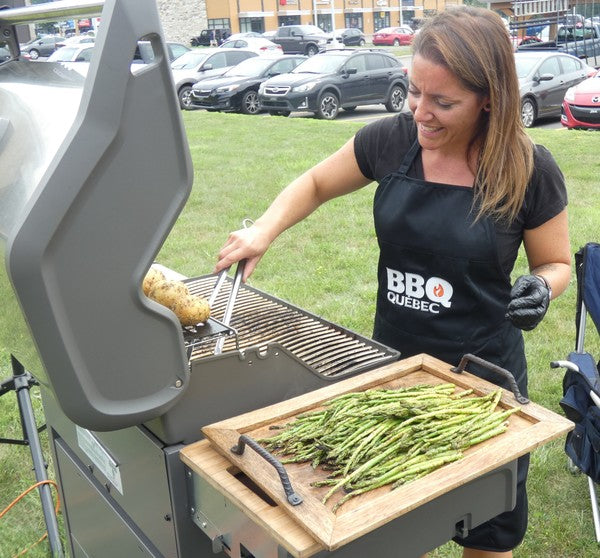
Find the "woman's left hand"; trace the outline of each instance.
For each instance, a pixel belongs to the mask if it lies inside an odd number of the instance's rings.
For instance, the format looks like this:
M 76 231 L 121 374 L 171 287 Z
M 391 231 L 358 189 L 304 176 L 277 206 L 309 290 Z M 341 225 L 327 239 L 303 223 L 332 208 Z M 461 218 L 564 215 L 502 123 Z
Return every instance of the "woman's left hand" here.
M 538 276 L 532 275 L 521 276 L 516 280 L 511 292 L 511 300 L 508 306 L 506 316 L 517 328 L 527 331 L 534 329 L 541 321 L 545 315 L 548 309 L 550 300 L 550 291 L 543 279 Z

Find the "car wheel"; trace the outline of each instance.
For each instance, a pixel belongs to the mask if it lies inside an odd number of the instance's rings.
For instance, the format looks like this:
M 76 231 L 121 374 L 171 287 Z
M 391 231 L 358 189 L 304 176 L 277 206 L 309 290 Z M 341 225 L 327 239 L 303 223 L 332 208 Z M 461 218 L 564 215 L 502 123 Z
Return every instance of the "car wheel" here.
M 319 118 L 327 120 L 332 120 L 336 118 L 339 112 L 340 107 L 339 104 L 339 100 L 335 93 L 331 92 L 326 92 L 319 97 L 318 108 L 317 114 Z
M 346 112 L 352 112 L 356 110 L 357 106 L 346 106 L 348 107 L 343 107 L 343 110 Z
M 400 41 L 398 39 L 394 39 L 393 46 L 397 47 L 400 46 Z
M 360 39 L 359 44 L 360 47 L 362 47 L 366 44 L 364 39 Z
M 260 106 L 257 91 L 251 90 L 247 90 L 244 94 L 241 101 L 241 112 L 244 114 L 257 114 L 260 110 Z
M 289 111 L 269 111 L 269 114 L 272 116 L 282 116 L 286 117 L 290 115 L 292 113 Z
M 386 110 L 390 112 L 400 112 L 404 106 L 406 97 L 406 92 L 402 86 L 398 85 L 394 85 L 391 90 L 389 96 L 388 100 L 385 104 Z
M 181 110 L 189 110 L 193 107 L 191 99 L 191 93 L 192 87 L 188 85 L 184 85 L 179 89 L 178 96 Z
M 528 128 L 532 127 L 536 119 L 537 115 L 537 110 L 534 100 L 527 98 L 522 101 L 521 110 L 521 119 L 524 127 Z
M 35 49 L 32 49 L 29 51 L 30 59 L 35 60 L 37 60 L 40 56 L 40 55 L 39 51 Z
M 306 55 L 310 57 L 311 57 L 317 54 L 318 52 L 318 48 L 314 45 L 309 45 L 306 49 Z

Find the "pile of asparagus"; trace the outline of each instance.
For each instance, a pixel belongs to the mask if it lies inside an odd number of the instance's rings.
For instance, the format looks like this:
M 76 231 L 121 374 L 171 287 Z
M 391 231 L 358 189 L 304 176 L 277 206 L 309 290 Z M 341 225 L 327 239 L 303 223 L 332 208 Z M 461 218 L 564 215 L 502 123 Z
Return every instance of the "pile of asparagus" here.
M 283 457 L 282 463 L 311 462 L 313 468 L 319 467 L 330 472 L 326 479 L 312 483 L 315 487 L 331 486 L 323 500 L 324 505 L 338 489 L 347 492 L 333 507 L 334 513 L 350 498 L 389 484 L 392 489 L 423 476 L 447 463 L 460 459 L 465 449 L 504 432 L 508 427 L 509 415 L 520 409 L 496 410 L 502 392 L 498 390 L 481 397 L 470 397 L 472 390 L 457 392 L 454 384 L 446 383 L 438 385 L 417 385 L 400 389 L 386 390 L 382 389 L 348 393 L 326 402 L 322 409 L 299 415 L 290 424 L 270 427 L 281 431 L 277 435 L 258 441 L 274 453 Z

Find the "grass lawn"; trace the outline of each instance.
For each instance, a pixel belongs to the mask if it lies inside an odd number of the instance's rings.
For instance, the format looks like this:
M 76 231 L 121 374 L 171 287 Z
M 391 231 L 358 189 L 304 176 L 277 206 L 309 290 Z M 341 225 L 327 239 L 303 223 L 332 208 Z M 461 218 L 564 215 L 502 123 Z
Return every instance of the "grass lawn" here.
M 348 140 L 362 124 L 276 117 L 255 117 L 199 111 L 183 113 L 195 171 L 193 193 L 157 258 L 163 264 L 191 277 L 212 272 L 216 254 L 230 231 L 241 226 L 242 219 L 258 217 L 281 188 L 300 173 Z M 249 283 L 259 288 L 360 333 L 370 336 L 374 304 L 377 250 L 371 215 L 374 184 L 352 195 L 331 202 L 278 239 L 262 261 Z M 567 470 L 562 439 L 534 451 L 529 482 L 530 504 L 530 527 L 525 541 L 514 555 L 524 558 L 582 558 L 598 555 L 585 477 L 571 475 Z M 594 133 L 534 130 L 530 132 L 535 141 L 546 145 L 555 156 L 567 180 L 570 199 L 569 211 L 572 252 L 589 240 L 599 240 L 600 214 L 597 208 L 598 146 L 598 138 Z M 536 330 L 525 334 L 530 374 L 530 395 L 533 401 L 558 412 L 563 372 L 549 368 L 549 361 L 564 357 L 574 348 L 574 286 L 552 304 L 546 319 Z M 0 520 L 0 558 L 12 556 L 38 539 L 45 530 L 37 493 L 33 492 Z M 27 448 L 0 444 L 0 510 L 35 482 Z M 16 400 L 11 393 L 0 398 L 0 437 L 15 438 L 21 435 Z M 8 347 L 0 348 L 0 379 L 10 376 Z M 453 557 L 461 553 L 449 543 L 431 554 L 436 558 Z M 47 541 L 28 552 L 28 558 L 48 555 Z M 513 272 L 515 277 L 528 271 L 522 253 Z M 591 351 L 600 354 L 597 336 L 590 329 Z M 43 420 L 38 392 L 32 392 L 40 424 Z M 42 434 L 48 456 L 46 436 Z

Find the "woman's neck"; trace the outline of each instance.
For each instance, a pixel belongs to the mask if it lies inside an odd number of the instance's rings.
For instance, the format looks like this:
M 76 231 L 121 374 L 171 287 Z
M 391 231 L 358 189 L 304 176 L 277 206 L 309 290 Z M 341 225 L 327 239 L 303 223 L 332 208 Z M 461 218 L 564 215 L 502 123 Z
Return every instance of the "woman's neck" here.
M 472 155 L 468 158 L 464 152 L 461 156 L 455 152 L 451 153 L 444 152 L 437 150 L 427 150 L 423 149 L 421 153 L 423 166 L 424 176 L 427 181 L 468 187 L 473 187 L 478 164 L 479 150 L 471 150 Z

